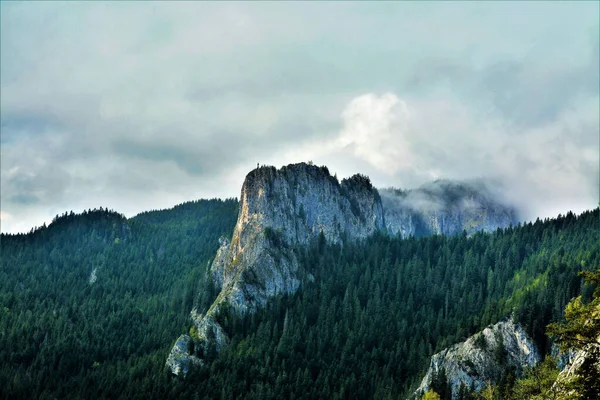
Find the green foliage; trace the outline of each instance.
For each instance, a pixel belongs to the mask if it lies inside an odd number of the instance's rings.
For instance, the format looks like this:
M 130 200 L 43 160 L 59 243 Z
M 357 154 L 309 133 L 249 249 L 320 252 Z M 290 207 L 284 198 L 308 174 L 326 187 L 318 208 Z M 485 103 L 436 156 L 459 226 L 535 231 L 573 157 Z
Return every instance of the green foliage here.
M 441 400 L 441 398 L 439 394 L 434 391 L 430 390 L 431 391 L 426 392 L 421 399 L 422 400 Z
M 465 384 L 461 383 L 457 394 L 457 400 L 473 400 L 477 397 L 475 393 L 474 388 L 467 387 Z
M 207 265 L 216 252 L 220 235 L 230 235 L 236 220 L 237 202 L 212 200 L 184 204 L 172 210 L 145 213 L 128 220 L 115 213 L 91 213 L 86 217 L 73 215 L 25 235 L 3 235 L 1 241 L 0 300 L 0 398 L 198 398 L 405 398 L 418 383 L 433 353 L 459 341 L 514 312 L 542 347 L 547 345 L 544 328 L 550 322 L 559 320 L 569 299 L 581 294 L 581 280 L 576 274 L 587 266 L 600 264 L 598 210 L 578 216 L 570 214 L 485 235 L 401 239 L 378 235 L 359 243 L 328 244 L 322 234 L 308 248 L 296 249 L 301 269 L 315 278 L 304 282 L 299 292 L 270 300 L 258 313 L 241 317 L 224 308 L 218 317 L 232 342 L 219 356 L 214 348 L 194 348 L 210 361 L 183 380 L 168 377 L 163 365 L 174 340 L 189 328 L 189 311 L 194 305 L 203 313 L 217 296 L 211 279 L 204 279 Z M 90 285 L 89 274 L 96 267 L 98 280 Z M 497 398 L 498 388 L 489 388 Z
M 256 314 L 242 318 L 230 317 L 225 328 L 231 339 L 230 346 L 206 370 L 205 378 L 187 379 L 191 392 L 203 393 L 206 397 L 285 398 L 363 398 L 407 397 L 419 382 L 432 354 L 515 312 L 529 329 L 561 317 L 561 310 L 570 298 L 578 294 L 581 287 L 577 274 L 583 262 L 588 265 L 599 260 L 597 210 L 572 219 L 567 217 L 530 224 L 490 234 L 477 233 L 470 238 L 463 236 L 447 237 L 439 236 L 404 240 L 378 235 L 359 243 L 329 244 L 320 237 L 308 249 L 297 249 L 301 269 L 314 276 L 314 282 L 304 282 L 303 289 L 295 294 L 274 299 Z M 494 398 L 504 397 L 506 383 L 489 388 L 480 395 Z M 530 285 L 543 273 L 545 285 Z M 529 314 L 529 308 L 541 311 Z M 554 313 L 556 303 L 562 306 Z M 572 280 L 578 284 L 564 285 Z
M 196 326 L 194 325 L 193 324 L 189 331 L 189 334 L 191 338 L 194 342 L 198 342 L 199 340 L 198 332 Z
M 298 216 L 299 214 L 299 218 L 303 221 L 306 219 L 306 215 L 305 211 L 304 206 L 303 204 L 300 204 L 299 211 Z
M 568 303 L 565 310 L 565 323 L 554 322 L 548 326 L 548 331 L 551 336 L 556 338 L 562 349 L 586 350 L 591 347 L 593 349 L 600 346 L 599 340 L 600 336 L 600 269 L 595 272 L 589 271 L 582 271 L 579 275 L 583 277 L 588 283 L 596 285 L 593 295 L 593 299 L 587 304 L 583 303 L 581 295 L 577 297 Z
M 373 189 L 373 187 L 369 177 L 365 175 L 361 174 L 356 174 L 348 178 L 342 180 L 342 185 L 354 190 L 360 189 L 361 188 L 365 188 L 369 190 Z
M 218 247 L 218 237 L 231 234 L 237 217 L 237 200 L 203 200 L 181 204 L 170 210 L 146 212 L 128 220 L 121 215 L 107 210 L 91 210 L 78 215 L 71 213 L 58 217 L 47 227 L 39 228 L 26 235 L 1 235 L 0 298 L 0 313 L 0 399 L 37 398 L 154 398 L 177 397 L 181 389 L 169 380 L 163 368 L 172 342 L 189 327 L 189 314 L 194 302 L 194 291 L 211 285 L 204 284 L 204 269 Z M 90 274 L 96 268 L 97 280 L 90 284 Z M 214 296 L 204 302 L 213 302 Z
M 373 192 L 375 197 L 379 200 L 379 192 L 373 187 L 369 177 L 361 174 L 356 174 L 348 178 L 342 180 L 340 187 L 340 191 L 348 200 L 350 204 L 350 209 L 354 216 L 364 221 L 365 217 L 362 213 L 358 202 L 354 193 L 364 189 L 366 189 Z
M 502 334 L 498 334 L 497 337 L 497 345 L 494 352 L 495 358 L 495 360 L 498 365 L 502 365 L 506 362 L 507 352 L 506 348 L 504 344 L 504 338 Z
M 264 235 L 267 240 L 271 242 L 271 243 L 275 248 L 279 248 L 283 246 L 284 242 L 283 237 L 280 231 L 275 230 L 267 226 L 264 230 Z
M 474 344 L 476 347 L 482 350 L 486 350 L 487 348 L 487 341 L 484 334 L 478 334 L 475 339 Z
M 576 297 L 567 304 L 565 311 L 566 322 L 555 322 L 548 325 L 548 334 L 554 338 L 564 351 L 585 350 L 587 355 L 585 360 L 573 376 L 563 376 L 559 378 L 560 371 L 554 358 L 549 356 L 541 363 L 532 368 L 526 369 L 524 376 L 516 381 L 510 395 L 510 400 L 533 399 L 558 399 L 562 400 L 581 399 L 597 399 L 600 392 L 600 371 L 598 370 L 600 363 L 600 269 L 595 272 L 589 271 L 583 271 L 579 273 L 587 282 L 595 285 L 591 300 L 588 304 L 583 303 L 581 296 Z
M 547 356 L 544 361 L 532 368 L 529 367 L 525 369 L 523 378 L 517 380 L 512 390 L 510 399 L 515 400 L 534 400 L 557 399 L 559 394 L 558 388 L 552 388 L 560 371 L 557 366 L 557 360 L 550 356 Z
M 443 400 L 451 400 L 451 388 L 450 388 L 445 369 L 441 368 L 433 377 L 431 385 L 432 390 L 436 393 L 439 394 L 439 398 Z
M 600 268 L 594 272 L 590 271 L 583 271 L 579 274 L 589 283 L 595 286 L 590 303 L 584 303 L 580 295 L 568 303 L 565 310 L 565 322 L 556 322 L 549 325 L 548 330 L 549 335 L 555 338 L 563 350 L 581 350 L 586 352 L 586 358 L 576 373 L 575 377 L 564 383 L 567 389 L 575 392 L 583 399 L 595 399 L 600 393 Z
M 501 400 L 500 394 L 498 388 L 494 385 L 489 382 L 487 382 L 486 386 L 478 393 L 476 394 L 475 398 L 479 400 Z

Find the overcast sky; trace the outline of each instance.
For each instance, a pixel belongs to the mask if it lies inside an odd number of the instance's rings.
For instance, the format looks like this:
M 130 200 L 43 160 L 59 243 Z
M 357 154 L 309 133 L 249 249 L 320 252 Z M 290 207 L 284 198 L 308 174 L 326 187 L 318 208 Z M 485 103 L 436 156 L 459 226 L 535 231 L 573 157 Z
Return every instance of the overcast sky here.
M 322 3 L 182 3 L 137 2 L 25 3 L 1 2 L 1 232 L 26 231 L 65 211 L 107 206 L 129 216 L 199 198 L 238 197 L 244 176 L 259 163 L 279 166 L 310 159 L 343 177 L 359 172 L 369 175 L 376 186 L 411 188 L 437 178 L 462 179 L 484 178 L 492 182 L 529 218 L 594 208 L 599 200 L 599 3 L 518 2 L 456 3 Z

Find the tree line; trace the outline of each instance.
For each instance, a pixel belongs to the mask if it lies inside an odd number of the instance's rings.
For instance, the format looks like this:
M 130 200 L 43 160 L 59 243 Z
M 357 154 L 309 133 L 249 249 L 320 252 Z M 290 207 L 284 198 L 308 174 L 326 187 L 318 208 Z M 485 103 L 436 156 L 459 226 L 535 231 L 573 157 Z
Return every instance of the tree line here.
M 580 294 L 584 303 L 592 298 L 594 286 L 586 286 L 578 273 L 600 265 L 599 209 L 576 215 L 571 213 L 490 233 L 402 239 L 379 234 L 360 242 L 348 242 L 338 245 L 327 243 L 322 235 L 309 246 L 296 249 L 303 277 L 308 276 L 297 293 L 272 299 L 262 311 L 241 317 L 225 310 L 219 319 L 232 341 L 229 347 L 183 379 L 171 376 L 163 365 L 175 339 L 190 328 L 189 312 L 194 305 L 205 310 L 218 294 L 206 272 L 223 236 L 231 236 L 237 217 L 236 199 L 189 202 L 168 210 L 147 212 L 130 219 L 106 210 L 57 217 L 53 223 L 27 235 L 1 235 L 0 283 L 0 399 L 27 398 L 275 398 L 306 399 L 407 398 L 424 373 L 431 355 L 510 315 L 515 315 L 545 353 L 550 348 L 545 326 L 563 319 L 565 305 Z M 91 271 L 96 271 L 97 280 L 91 284 Z

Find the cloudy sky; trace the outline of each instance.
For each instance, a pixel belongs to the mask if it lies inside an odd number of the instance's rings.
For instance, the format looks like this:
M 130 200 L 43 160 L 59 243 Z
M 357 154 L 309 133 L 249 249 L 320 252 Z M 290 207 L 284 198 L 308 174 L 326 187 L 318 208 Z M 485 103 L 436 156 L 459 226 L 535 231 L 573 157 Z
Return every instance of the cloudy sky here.
M 390 3 L 220 3 L 25 3 L 1 2 L 1 232 L 26 231 L 67 210 L 108 207 L 130 216 L 144 210 L 163 208 L 196 198 L 237 197 L 245 175 L 259 163 L 277 165 L 311 160 L 342 177 L 358 172 L 369 174 L 376 186 L 415 187 L 436 178 L 489 180 L 529 218 L 594 208 L 599 202 L 599 2 Z

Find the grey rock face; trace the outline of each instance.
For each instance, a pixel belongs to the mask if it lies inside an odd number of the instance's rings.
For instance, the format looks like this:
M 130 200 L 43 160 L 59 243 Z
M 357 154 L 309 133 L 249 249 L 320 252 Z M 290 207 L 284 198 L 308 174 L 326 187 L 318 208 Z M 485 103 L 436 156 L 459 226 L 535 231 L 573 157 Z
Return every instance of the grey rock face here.
M 201 365 L 201 359 L 189 354 L 189 349 L 192 344 L 192 340 L 190 336 L 184 334 L 179 337 L 175 343 L 167 359 L 166 364 L 173 374 L 177 375 L 182 374 L 184 377 L 188 373 L 192 365 Z
M 219 350 L 227 344 L 227 338 L 217 321 L 219 312 L 226 304 L 239 314 L 251 312 L 265 305 L 268 299 L 278 294 L 291 293 L 297 290 L 303 277 L 310 280 L 311 276 L 302 277 L 293 247 L 309 243 L 322 233 L 329 243 L 338 243 L 343 239 L 358 240 L 384 230 L 394 235 L 408 236 L 436 233 L 453 234 L 466 228 L 491 230 L 508 225 L 513 222 L 507 210 L 501 207 L 497 209 L 478 197 L 475 190 L 457 189 L 457 185 L 449 183 L 398 194 L 392 191 L 384 192 L 386 196 L 380 196 L 367 177 L 358 174 L 340 182 L 329 174 L 327 168 L 300 163 L 286 166 L 278 170 L 273 167 L 259 167 L 247 175 L 241 190 L 238 218 L 231 241 L 221 237 L 219 248 L 210 270 L 215 283 L 221 290 L 217 298 L 205 315 L 191 314 L 199 336 L 194 339 L 196 347 L 207 348 L 215 339 Z M 173 373 L 178 374 L 178 369 L 171 367 Z
M 236 311 L 243 312 L 252 311 L 265 304 L 268 298 L 280 293 L 293 292 L 298 288 L 300 281 L 297 274 L 298 262 L 289 247 L 306 244 L 322 232 L 329 242 L 339 242 L 344 234 L 348 239 L 364 238 L 383 228 L 383 208 L 377 191 L 366 178 L 357 175 L 340 183 L 330 175 L 326 168 L 302 164 L 293 164 L 278 170 L 272 167 L 263 167 L 248 174 L 242 188 L 238 221 L 230 244 L 223 241 L 211 268 L 215 280 L 222 288 L 218 301 L 230 303 Z
M 209 344 L 214 345 L 217 353 L 221 351 L 228 343 L 228 339 L 221 327 L 213 317 L 212 314 L 202 315 L 197 313 L 195 309 L 191 312 L 197 337 L 195 338 L 198 343 L 205 346 L 203 349 L 205 352 L 209 350 L 208 347 Z
M 574 351 L 574 349 L 561 354 L 566 355 L 567 363 L 561 366 L 559 362 L 559 367 L 561 371 L 553 385 L 552 389 L 558 394 L 557 398 L 563 398 L 567 399 L 578 398 L 583 398 L 582 394 L 577 392 L 577 390 L 568 388 L 568 384 L 570 383 L 581 374 L 581 370 L 584 364 L 589 364 L 586 368 L 595 368 L 598 374 L 600 371 L 600 362 L 597 361 L 600 353 L 600 339 L 599 337 L 596 344 L 590 344 L 583 349 Z
M 472 384 L 477 391 L 482 389 L 488 381 L 494 383 L 500 378 L 503 368 L 508 367 L 518 371 L 527 366 L 534 366 L 540 359 L 540 355 L 532 340 L 525 332 L 521 326 L 515 324 L 511 319 L 496 324 L 471 337 L 464 342 L 457 344 L 434 355 L 431 359 L 429 368 L 419 387 L 415 393 L 416 398 L 431 389 L 432 380 L 444 369 L 448 382 L 451 386 L 453 399 L 457 398 L 460 385 L 464 384 L 468 389 Z M 503 362 L 499 364 L 498 353 L 501 341 L 504 347 Z
M 383 210 L 379 194 L 366 177 L 356 175 L 339 183 L 326 168 L 303 164 L 294 164 L 277 170 L 273 167 L 262 167 L 251 172 L 247 175 L 241 191 L 238 219 L 231 241 L 222 238 L 211 271 L 214 281 L 222 290 L 206 315 L 199 315 L 194 311 L 191 315 L 198 333 L 194 345 L 207 348 L 216 340 L 217 351 L 227 344 L 227 338 L 215 318 L 226 303 L 239 313 L 252 312 L 264 305 L 269 298 L 278 294 L 294 292 L 299 286 L 301 278 L 298 271 L 298 262 L 291 246 L 307 244 L 321 233 L 329 242 L 338 243 L 344 236 L 350 240 L 364 238 L 384 228 Z M 174 374 L 179 374 L 182 369 L 175 363 L 167 363 Z
M 465 230 L 469 235 L 479 230 L 490 232 L 500 228 L 505 228 L 516 223 L 515 211 L 511 208 L 500 204 L 483 183 L 463 183 L 441 180 L 424 185 L 419 188 L 407 191 L 392 189 L 386 189 L 380 190 L 383 205 L 387 231 L 391 234 L 403 237 L 414 236 L 425 236 L 433 234 L 453 235 Z
M 575 358 L 577 352 L 573 350 L 561 351 L 560 346 L 553 342 L 550 349 L 550 355 L 556 358 L 558 368 L 562 371 L 564 371 L 566 367 L 572 363 Z
M 562 369 L 557 381 L 567 381 L 571 378 L 576 375 L 578 371 L 586 360 L 588 356 L 587 351 L 583 350 L 579 350 L 577 351 L 573 351 L 568 354 L 568 362 L 562 366 L 561 370 Z

